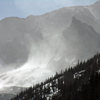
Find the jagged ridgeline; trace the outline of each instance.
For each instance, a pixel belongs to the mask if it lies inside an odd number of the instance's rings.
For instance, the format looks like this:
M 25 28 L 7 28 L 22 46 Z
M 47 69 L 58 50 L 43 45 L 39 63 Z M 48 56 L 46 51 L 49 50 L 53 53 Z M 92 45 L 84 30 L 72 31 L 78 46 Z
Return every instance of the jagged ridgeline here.
M 56 75 L 46 80 L 46 81 L 29 88 L 24 91 L 23 91 L 13 98 L 10 100 L 100 100 L 100 67 L 100 54 L 96 54 L 95 56 L 90 59 L 89 60 L 78 63 L 75 67 L 67 69 L 64 71 L 60 73 L 56 73 Z

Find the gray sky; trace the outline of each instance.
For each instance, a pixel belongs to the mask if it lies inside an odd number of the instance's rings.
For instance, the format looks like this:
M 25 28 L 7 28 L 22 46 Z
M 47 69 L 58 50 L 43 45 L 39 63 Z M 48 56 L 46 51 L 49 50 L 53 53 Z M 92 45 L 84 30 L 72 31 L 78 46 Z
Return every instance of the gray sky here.
M 83 5 L 87 5 L 95 2 L 99 0 L 0 0 L 0 19 L 2 19 L 6 17 L 16 16 L 19 17 L 25 17 L 31 15 L 40 15 L 54 10 L 57 9 L 68 6 Z

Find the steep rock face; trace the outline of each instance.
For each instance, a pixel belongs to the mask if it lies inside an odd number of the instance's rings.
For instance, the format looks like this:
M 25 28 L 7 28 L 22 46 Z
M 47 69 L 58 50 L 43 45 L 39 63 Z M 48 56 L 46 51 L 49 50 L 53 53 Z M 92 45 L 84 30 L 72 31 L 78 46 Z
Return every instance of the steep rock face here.
M 51 47 L 54 48 L 58 49 L 58 47 L 62 47 L 61 48 L 67 44 L 62 41 L 62 36 L 63 31 L 68 29 L 68 26 L 69 28 L 74 17 L 81 21 L 82 22 L 87 24 L 94 28 L 95 31 L 99 33 L 100 31 L 100 24 L 98 21 L 100 15 L 98 10 L 100 3 L 95 3 L 94 5 L 88 6 L 69 7 L 64 8 L 39 16 L 32 16 L 32 15 L 24 19 L 20 18 L 7 18 L 0 21 L 0 60 L 1 64 L 7 65 L 14 64 L 22 65 L 24 63 L 28 60 L 30 53 L 30 49 L 32 45 L 33 45 L 35 49 L 37 45 L 44 45 L 44 42 L 46 46 L 45 50 L 47 47 L 47 45 L 53 46 Z M 58 42 L 62 45 L 55 46 L 58 44 L 54 45 L 52 44 L 56 42 Z M 51 42 L 53 39 L 53 43 Z M 59 41 L 60 39 L 61 41 Z
M 100 21 L 100 16 L 99 11 L 100 13 L 100 2 L 99 1 L 97 2 L 93 5 L 89 6 L 89 9 L 94 16 L 98 21 Z M 100 23 L 100 22 L 99 22 L 99 23 Z
M 100 51 L 100 27 L 99 18 L 100 14 L 98 9 L 100 4 L 100 3 L 96 3 L 96 4 L 89 6 L 68 7 L 64 8 L 39 16 L 30 16 L 24 19 L 25 18 L 7 18 L 0 21 L 0 69 L 1 67 L 0 74 L 1 78 L 0 79 L 2 81 L 1 86 L 8 85 L 9 82 L 11 84 L 8 86 L 19 86 L 26 85 L 28 79 L 28 83 L 32 78 L 34 80 L 30 82 L 31 84 L 40 81 L 41 81 L 38 74 L 36 79 L 36 73 L 40 73 L 41 71 L 41 79 L 43 79 L 46 73 L 46 78 L 55 72 L 65 68 L 70 65 L 74 65 L 78 59 L 86 59 L 93 55 L 95 53 Z M 30 76 L 24 80 L 20 80 L 25 76 L 23 75 L 28 75 L 26 74 L 30 74 Z M 17 81 L 15 80 L 18 79 Z
M 67 42 L 69 46 L 68 49 L 69 53 L 73 55 L 77 55 L 77 58 L 86 59 L 84 58 L 88 57 L 96 52 L 100 50 L 100 37 L 99 33 L 98 33 L 89 25 L 80 21 L 81 20 L 77 20 L 77 18 L 73 17 L 72 20 L 72 22 L 70 26 L 67 30 L 64 31 L 63 35 L 67 45 Z
M 4 64 L 20 63 L 23 63 L 27 61 L 29 55 L 30 49 L 30 42 L 32 37 L 34 41 L 37 42 L 38 39 L 39 41 L 42 37 L 39 29 L 36 29 L 37 25 L 34 21 L 35 20 L 31 20 L 31 22 L 30 24 L 30 20 L 27 18 L 26 20 L 18 18 L 9 18 L 2 20 L 0 23 L 0 49 L 1 47 L 0 52 L 1 62 Z M 32 23 L 32 26 L 31 24 Z

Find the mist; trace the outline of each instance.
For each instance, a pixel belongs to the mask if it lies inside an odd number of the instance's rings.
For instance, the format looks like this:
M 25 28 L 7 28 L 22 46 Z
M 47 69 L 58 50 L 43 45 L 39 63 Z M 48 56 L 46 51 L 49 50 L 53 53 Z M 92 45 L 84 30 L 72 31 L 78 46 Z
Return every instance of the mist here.
M 58 72 L 67 68 L 72 67 L 77 64 L 78 60 L 83 61 L 81 60 L 85 60 L 89 58 L 93 55 L 100 51 L 100 24 L 99 20 L 100 20 L 99 14 L 97 14 L 99 6 L 96 8 L 95 4 L 96 6 L 100 4 L 96 3 L 93 5 L 89 6 L 75 7 L 70 7 L 64 8 L 39 16 L 32 16 L 32 15 L 25 18 L 12 17 L 4 19 L 0 21 L 0 74 L 0 88 L 4 90 L 4 87 L 9 87 L 13 86 L 26 87 L 32 86 L 32 85 L 42 81 Z M 95 14 L 96 12 L 96 16 L 94 16 Z

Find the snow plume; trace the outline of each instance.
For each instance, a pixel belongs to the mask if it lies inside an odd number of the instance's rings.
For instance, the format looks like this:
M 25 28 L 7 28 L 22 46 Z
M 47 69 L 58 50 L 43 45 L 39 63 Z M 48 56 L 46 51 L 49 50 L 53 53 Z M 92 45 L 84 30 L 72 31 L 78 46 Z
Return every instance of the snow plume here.
M 60 43 L 61 39 L 61 36 L 55 35 L 55 36 L 51 37 L 53 36 L 50 37 L 51 39 L 44 40 L 46 39 L 39 41 L 41 42 L 37 42 L 31 41 L 31 43 L 32 43 L 29 57 L 28 61 L 20 67 L 12 69 L 0 74 L 0 88 L 3 89 L 5 88 L 3 87 L 9 87 L 14 86 L 25 87 L 32 86 L 32 85 L 45 80 L 46 78 L 50 77 L 50 76 L 55 74 L 56 71 L 60 71 L 60 69 L 62 69 L 68 65 L 72 64 L 73 63 L 74 65 L 75 61 L 75 58 L 70 58 L 64 57 L 62 53 L 63 53 L 63 49 L 60 48 L 64 48 L 64 45 L 61 41 Z

